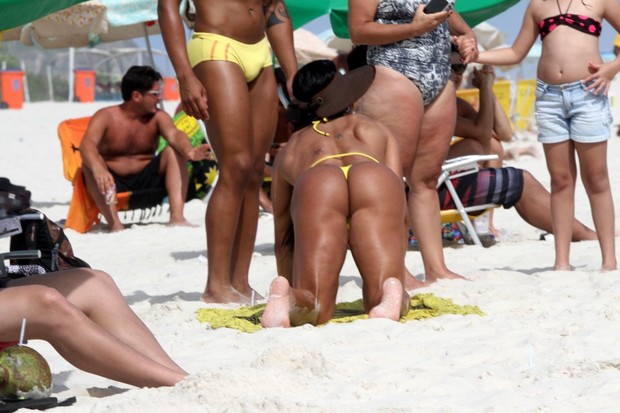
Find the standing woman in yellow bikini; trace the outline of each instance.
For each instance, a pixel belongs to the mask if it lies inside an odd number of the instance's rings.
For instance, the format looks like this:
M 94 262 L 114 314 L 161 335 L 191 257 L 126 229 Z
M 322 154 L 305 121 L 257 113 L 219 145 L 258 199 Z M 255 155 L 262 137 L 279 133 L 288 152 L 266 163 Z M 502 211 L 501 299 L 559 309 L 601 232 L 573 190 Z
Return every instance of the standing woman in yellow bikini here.
M 207 235 L 208 279 L 202 299 L 206 302 L 229 303 L 248 303 L 253 292 L 248 281 L 248 273 L 256 235 L 259 208 L 258 199 L 264 165 L 264 155 L 268 150 L 274 135 L 277 119 L 277 93 L 271 58 L 270 45 L 290 82 L 298 68 L 293 45 L 292 25 L 283 0 L 194 0 L 196 11 L 194 33 L 186 48 L 185 33 L 179 12 L 180 0 L 158 0 L 159 21 L 165 45 L 178 79 L 182 105 L 186 113 L 205 122 L 209 141 L 219 162 L 219 178 L 210 199 L 205 218 Z
M 338 74 L 334 62 L 320 59 L 303 66 L 294 78 L 293 93 L 308 114 L 307 126 L 294 133 L 275 159 L 272 185 L 275 231 L 275 251 L 279 276 L 272 283 L 262 322 L 265 327 L 286 327 L 305 323 L 318 324 L 324 323 L 333 317 L 340 272 L 349 246 L 362 278 L 364 306 L 370 317 L 397 319 L 408 311 L 409 297 L 403 288 L 405 269 L 404 263 L 406 239 L 403 228 L 406 206 L 398 144 L 388 128 L 365 116 L 349 112 L 352 105 L 368 89 L 374 78 L 374 66 L 365 66 L 343 75 Z

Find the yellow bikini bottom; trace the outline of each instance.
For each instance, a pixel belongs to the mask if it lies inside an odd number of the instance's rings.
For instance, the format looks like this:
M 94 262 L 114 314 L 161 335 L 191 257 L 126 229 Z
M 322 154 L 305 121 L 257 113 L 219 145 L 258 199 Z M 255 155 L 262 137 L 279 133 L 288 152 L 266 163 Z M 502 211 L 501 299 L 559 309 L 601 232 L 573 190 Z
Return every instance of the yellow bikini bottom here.
M 188 53 L 191 66 L 194 67 L 200 63 L 206 61 L 227 61 L 235 63 L 240 66 L 248 83 L 255 79 L 260 73 L 263 68 L 272 66 L 272 57 L 267 38 L 266 37 L 254 44 L 246 44 L 218 34 L 199 32 L 195 32 L 187 45 Z

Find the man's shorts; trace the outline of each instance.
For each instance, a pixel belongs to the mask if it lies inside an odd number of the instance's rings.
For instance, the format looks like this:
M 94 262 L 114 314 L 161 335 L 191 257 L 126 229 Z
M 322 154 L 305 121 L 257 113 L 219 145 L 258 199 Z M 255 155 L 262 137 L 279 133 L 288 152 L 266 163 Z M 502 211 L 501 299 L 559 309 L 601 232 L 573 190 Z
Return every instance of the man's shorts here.
M 501 205 L 505 208 L 509 208 L 513 206 L 520 200 L 523 190 L 523 170 L 511 167 L 506 167 L 502 168 L 491 168 L 481 169 L 476 173 L 469 174 L 452 180 L 454 187 L 462 202 L 464 207 L 478 206 L 488 204 L 494 204 Z M 441 210 L 456 209 L 453 199 L 445 185 L 438 188 L 438 192 Z
M 586 86 L 580 81 L 559 85 L 551 85 L 537 79 L 535 111 L 538 131 L 538 141 L 544 144 L 552 144 L 566 141 L 570 139 L 580 143 L 594 143 L 606 141 L 610 136 L 610 127 L 612 123 L 612 118 L 608 96 L 601 94 L 596 95 L 591 91 L 586 91 Z
M 161 159 L 160 155 L 156 155 L 153 159 L 144 169 L 137 174 L 123 177 L 116 174 L 114 171 L 110 170 L 115 182 L 117 192 L 134 192 L 143 190 L 158 189 L 165 189 L 165 183 L 163 178 L 160 174 L 160 163 Z

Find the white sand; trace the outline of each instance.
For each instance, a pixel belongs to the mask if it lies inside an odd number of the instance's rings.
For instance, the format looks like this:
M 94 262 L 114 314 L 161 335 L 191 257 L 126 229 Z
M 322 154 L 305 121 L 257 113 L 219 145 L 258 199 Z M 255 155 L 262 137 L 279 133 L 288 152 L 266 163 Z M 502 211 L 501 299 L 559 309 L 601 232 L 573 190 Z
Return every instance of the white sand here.
M 227 329 L 213 330 L 196 320 L 194 312 L 205 305 L 199 299 L 206 280 L 204 220 L 205 203 L 195 200 L 187 204 L 186 217 L 200 228 L 166 228 L 167 214 L 150 225 L 136 225 L 118 234 L 67 232 L 77 255 L 113 276 L 132 307 L 147 324 L 176 361 L 193 374 L 174 388 L 138 389 L 79 371 L 63 360 L 45 342 L 31 341 L 30 345 L 42 352 L 51 364 L 55 397 L 78 396 L 75 406 L 57 409 L 63 412 L 186 412 L 511 412 L 616 412 L 620 407 L 620 273 L 599 273 L 600 255 L 596 241 L 572 244 L 573 272 L 552 272 L 553 241 L 538 241 L 540 231 L 523 222 L 514 210 L 496 210 L 495 225 L 504 231 L 500 244 L 488 249 L 472 246 L 444 250 L 449 267 L 466 276 L 471 281 L 442 281 L 424 289 L 461 304 L 478 305 L 487 316 L 446 316 L 403 324 L 381 320 L 364 320 L 348 324 L 265 330 L 250 335 Z M 89 115 L 104 104 L 29 103 L 21 110 L 0 110 L 0 174 L 32 191 L 33 204 L 57 222 L 65 218 L 71 194 L 71 184 L 64 179 L 56 127 L 62 119 Z M 254 259 L 251 268 L 251 284 L 264 295 L 275 272 L 272 217 L 261 215 Z M 360 279 L 350 256 L 344 265 L 339 300 L 352 300 L 361 297 Z M 620 168 L 615 167 L 620 151 L 620 138 L 612 137 L 609 147 L 610 171 L 617 206 L 620 202 Z M 514 164 L 531 171 L 547 188 L 549 181 L 544 161 L 526 156 Z M 578 217 L 591 226 L 589 203 L 580 183 L 575 207 Z M 406 262 L 415 274 L 422 272 L 419 252 L 408 252 Z M 1 239 L 0 250 L 8 249 L 8 239 Z M 170 102 L 165 107 L 171 110 L 176 103 Z

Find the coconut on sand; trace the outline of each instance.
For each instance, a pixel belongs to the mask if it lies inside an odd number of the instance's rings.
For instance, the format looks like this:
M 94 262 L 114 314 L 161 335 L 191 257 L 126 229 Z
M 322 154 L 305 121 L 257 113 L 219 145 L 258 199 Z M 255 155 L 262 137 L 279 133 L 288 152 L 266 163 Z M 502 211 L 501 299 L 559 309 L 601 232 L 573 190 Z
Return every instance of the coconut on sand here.
M 50 367 L 41 354 L 29 347 L 16 345 L 0 351 L 0 399 L 9 400 L 14 400 L 35 399 L 47 397 L 51 394 L 51 387 L 52 383 Z

